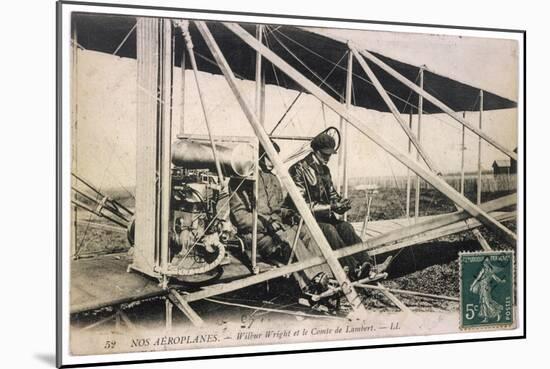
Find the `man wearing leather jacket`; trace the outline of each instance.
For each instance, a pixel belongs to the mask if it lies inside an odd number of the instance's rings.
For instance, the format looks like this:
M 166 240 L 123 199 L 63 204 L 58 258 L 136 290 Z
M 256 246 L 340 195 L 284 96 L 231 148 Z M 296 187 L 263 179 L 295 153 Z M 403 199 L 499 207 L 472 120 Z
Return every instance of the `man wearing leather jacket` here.
M 239 179 L 230 179 L 229 186 L 232 193 L 230 201 L 230 218 L 249 249 L 252 242 L 253 214 L 253 206 L 256 201 L 258 214 L 257 241 L 257 249 L 260 256 L 265 262 L 286 263 L 290 255 L 290 246 L 280 238 L 279 234 L 284 230 L 281 215 L 284 198 L 283 191 L 278 179 L 272 172 L 273 166 L 262 147 L 260 147 L 259 154 L 258 199 L 254 200 L 253 191 L 253 182 Z M 276 143 L 272 142 L 276 150 L 281 151 Z
M 336 154 L 334 138 L 325 133 L 321 133 L 312 139 L 310 145 L 313 152 L 290 167 L 289 172 L 299 190 L 309 206 L 327 240 L 333 249 L 338 249 L 363 242 L 356 233 L 352 225 L 344 220 L 337 218 L 336 214 L 341 215 L 351 209 L 351 201 L 338 194 L 334 187 L 330 171 L 327 165 L 331 155 Z M 389 258 L 383 263 L 375 267 L 373 266 L 372 259 L 365 251 L 343 259 L 343 265 L 349 269 L 350 278 L 355 279 L 366 277 L 370 274 L 382 272 L 388 265 L 391 259 Z M 287 202 L 293 203 L 291 199 L 287 197 Z

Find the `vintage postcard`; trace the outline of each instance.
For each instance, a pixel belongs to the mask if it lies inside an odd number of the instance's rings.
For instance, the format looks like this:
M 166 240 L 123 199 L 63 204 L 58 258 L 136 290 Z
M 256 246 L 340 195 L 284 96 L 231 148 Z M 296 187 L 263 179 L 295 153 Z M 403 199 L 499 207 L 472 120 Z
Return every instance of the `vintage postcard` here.
M 60 85 L 59 138 L 59 317 L 58 365 L 66 365 L 296 351 L 524 336 L 523 139 L 523 33 L 519 31 L 477 30 L 249 15 L 61 3 L 58 8 Z

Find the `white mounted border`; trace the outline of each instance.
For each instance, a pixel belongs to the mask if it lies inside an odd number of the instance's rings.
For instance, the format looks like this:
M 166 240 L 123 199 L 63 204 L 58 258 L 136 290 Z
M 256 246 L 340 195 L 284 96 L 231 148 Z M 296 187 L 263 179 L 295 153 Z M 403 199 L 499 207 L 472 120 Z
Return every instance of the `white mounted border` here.
M 524 32 L 464 29 L 384 24 L 331 20 L 320 20 L 300 18 L 289 18 L 265 15 L 239 15 L 223 13 L 130 8 L 110 6 L 72 4 L 66 3 L 59 6 L 58 62 L 63 68 L 59 70 L 58 81 L 61 94 L 58 106 L 58 149 L 62 153 L 58 158 L 58 210 L 58 260 L 58 272 L 61 277 L 58 281 L 58 364 L 69 365 L 131 361 L 181 359 L 199 357 L 256 354 L 318 350 L 329 350 L 356 347 L 372 347 L 475 340 L 499 339 L 515 337 L 520 338 L 525 335 L 524 316 L 524 265 L 524 190 L 524 128 Z M 71 146 L 70 135 L 71 129 L 70 114 L 70 14 L 75 11 L 138 16 L 150 16 L 240 22 L 285 24 L 312 27 L 344 28 L 348 29 L 455 35 L 516 40 L 519 46 L 518 69 L 518 105 L 517 109 L 518 121 L 518 210 L 517 281 L 517 295 L 518 325 L 516 329 L 492 332 L 474 332 L 428 336 L 400 337 L 267 345 L 174 351 L 154 352 L 108 355 L 71 356 L 69 352 L 69 296 L 70 236 L 70 220 L 71 204 L 70 200 Z

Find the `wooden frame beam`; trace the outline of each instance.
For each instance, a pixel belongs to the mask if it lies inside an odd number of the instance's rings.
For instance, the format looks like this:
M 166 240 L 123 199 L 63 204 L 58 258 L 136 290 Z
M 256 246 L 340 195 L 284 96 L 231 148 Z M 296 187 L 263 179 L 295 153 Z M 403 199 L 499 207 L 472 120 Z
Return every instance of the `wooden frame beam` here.
M 185 76 L 186 72 L 185 66 L 186 62 L 186 49 L 184 46 L 181 53 L 182 58 L 181 63 L 181 78 L 180 76 L 181 84 L 180 89 L 181 93 L 180 102 L 180 121 L 178 135 L 185 135 L 185 106 L 186 84 L 186 80 Z
M 274 147 L 267 133 L 260 123 L 258 118 L 240 90 L 235 77 L 220 49 L 205 23 L 201 21 L 194 21 L 204 39 L 239 103 L 249 122 L 269 158 L 272 162 L 279 175 L 279 178 L 289 194 L 320 250 L 327 262 L 334 276 L 343 288 L 344 293 L 355 312 L 366 314 L 366 310 L 360 298 L 355 289 L 351 287 L 347 276 L 326 239 L 304 199 L 287 171 L 283 162 Z M 254 43 L 264 46 L 253 37 Z M 263 53 L 261 49 L 256 51 Z
M 450 296 L 430 294 L 412 291 L 407 290 L 397 289 L 388 288 L 382 285 L 381 287 L 376 285 L 366 284 L 354 284 L 357 286 L 362 288 L 376 290 L 380 290 L 384 289 L 390 292 L 398 294 L 408 295 L 421 297 L 433 299 L 438 299 L 456 302 L 459 302 L 459 298 Z
M 258 306 L 253 306 L 239 303 L 235 303 L 209 298 L 207 298 L 204 300 L 214 303 L 227 306 L 240 307 L 240 308 L 251 309 L 257 311 L 262 311 L 272 313 L 283 314 L 302 317 L 306 318 L 321 319 L 337 320 L 342 321 L 348 321 L 348 318 L 338 316 L 317 314 L 318 315 L 310 314 L 301 311 L 297 311 L 280 309 L 270 308 Z
M 458 224 L 463 221 L 467 221 L 471 223 L 471 219 L 468 213 L 463 211 L 460 211 L 449 214 L 440 215 L 422 222 L 400 228 L 396 230 L 370 239 L 363 243 L 347 247 L 337 251 L 338 256 L 341 252 L 345 257 L 361 251 L 370 250 L 402 240 L 408 240 L 413 238 L 444 227 Z M 482 205 L 483 209 L 488 212 L 492 212 L 516 204 L 516 199 L 514 195 L 510 195 L 486 203 Z
M 418 221 L 420 206 L 420 177 L 416 176 L 415 196 L 414 213 L 415 222 Z M 418 115 L 417 128 L 417 138 L 420 144 L 422 142 L 421 137 L 421 130 L 423 111 L 423 97 L 419 94 L 417 117 Z M 419 85 L 420 89 L 424 89 L 424 66 L 421 66 L 419 73 Z M 421 155 L 417 154 L 416 160 L 419 161 Z M 477 204 L 480 205 L 480 203 Z
M 188 302 L 201 300 L 210 297 L 227 293 L 261 283 L 319 265 L 324 264 L 326 261 L 321 255 L 302 262 L 299 262 L 277 268 L 255 275 L 231 282 L 212 285 L 199 291 L 190 293 L 181 297 Z M 374 255 L 381 253 L 388 252 L 414 244 L 420 241 L 424 242 L 442 236 L 425 233 L 422 238 L 418 238 L 411 241 L 404 241 L 400 244 L 391 245 L 387 246 L 387 250 L 381 248 L 368 252 Z M 374 243 L 365 242 L 354 246 L 350 246 L 343 249 L 335 250 L 334 255 L 339 258 L 352 255 L 359 252 L 378 246 Z M 470 229 L 476 224 L 464 224 L 455 223 L 449 233 L 450 234 Z M 506 215 L 504 214 L 498 218 L 505 219 L 516 215 L 514 214 Z M 476 226 L 480 226 L 479 221 Z M 457 228 L 456 224 L 462 228 Z
M 344 198 L 348 198 L 349 184 L 349 165 L 348 161 L 349 151 L 349 144 L 348 123 L 341 117 L 340 125 L 342 130 L 342 148 L 343 152 L 342 157 L 342 164 L 343 168 L 342 175 L 342 190 L 341 192 Z M 352 102 L 353 74 L 353 55 L 349 52 L 348 57 L 346 75 L 345 106 L 349 112 Z M 347 221 L 347 213 L 344 213 L 343 218 Z
M 165 299 L 165 328 L 168 332 L 172 330 L 173 318 L 173 305 L 169 298 L 167 296 Z
M 513 151 L 508 149 L 474 126 L 467 121 L 445 104 L 424 90 L 420 88 L 415 84 L 386 64 L 371 53 L 365 50 L 360 50 L 359 52 L 368 59 L 377 65 L 389 74 L 418 94 L 422 96 L 458 122 L 492 145 L 500 151 L 516 161 L 518 156 Z
M 481 160 L 482 144 L 481 137 L 478 137 L 478 156 L 477 171 L 478 169 L 477 178 L 477 184 L 476 199 L 478 204 L 482 203 L 481 202 L 482 182 L 482 169 Z M 482 130 L 483 115 L 484 103 L 484 95 L 483 90 L 480 90 L 479 97 L 480 101 L 479 110 L 479 130 Z
M 465 149 L 466 151 L 465 142 L 465 126 L 462 126 L 461 133 L 461 139 L 460 143 L 461 157 L 460 179 L 460 192 L 463 196 L 464 195 L 465 191 Z M 463 116 L 465 119 L 466 115 L 466 111 L 463 112 Z
M 269 49 L 260 43 L 244 29 L 237 24 L 233 23 L 222 23 L 226 27 L 251 47 L 257 51 L 261 52 L 263 56 L 280 69 L 291 78 L 330 108 L 345 119 L 356 128 L 400 162 L 409 168 L 458 205 L 492 229 L 500 233 L 510 242 L 515 244 L 517 241 L 517 236 L 511 231 L 505 227 L 476 205 L 459 193 L 441 178 L 434 173 L 426 169 L 386 141 L 382 137 L 356 117 L 343 106 L 324 91 L 292 67 Z M 413 84 L 415 89 L 418 90 L 417 86 Z
M 372 70 L 354 46 L 348 42 L 348 46 L 355 57 L 358 61 L 364 71 L 367 75 L 397 121 L 408 137 L 410 142 L 414 145 L 418 153 L 425 162 L 428 167 L 438 175 L 441 171 L 436 166 L 435 164 L 429 157 L 420 143 L 417 138 L 402 117 L 396 106 Z
M 450 214 L 443 215 L 435 219 L 405 227 L 362 243 L 342 249 L 334 251 L 335 256 L 339 258 L 352 255 L 359 252 L 370 250 L 369 253 L 373 255 L 383 246 L 407 237 L 407 241 L 401 241 L 401 244 L 390 245 L 387 247 L 401 248 L 419 242 L 418 238 L 414 239 L 415 236 L 423 235 L 422 241 L 427 241 L 436 237 L 425 230 L 440 228 L 446 225 L 454 227 L 451 231 L 456 231 L 456 224 L 465 229 L 470 229 L 473 225 L 462 222 L 470 216 L 463 211 Z M 320 256 L 301 262 L 295 263 L 268 271 L 239 280 L 227 283 L 213 285 L 196 292 L 183 296 L 184 300 L 190 302 L 230 292 L 290 274 L 325 263 L 325 259 Z M 508 197 L 495 200 L 482 205 L 488 211 L 497 209 L 508 206 L 513 205 L 515 196 L 508 196 Z M 407 229 L 414 229 L 415 231 L 410 234 L 404 234 Z
M 395 296 L 384 286 L 380 283 L 378 281 L 377 285 L 378 289 L 377 290 L 381 292 L 383 294 L 403 312 L 411 314 L 412 310 L 410 309 L 402 302 Z
M 170 20 L 166 19 L 159 19 L 162 29 L 160 45 L 161 59 L 161 65 L 160 74 L 162 90 L 162 99 L 160 125 L 160 134 L 161 138 L 160 145 L 160 245 L 160 269 L 162 273 L 166 273 L 169 262 L 169 243 L 171 184 L 171 167 L 172 119 L 172 90 L 173 84 L 172 77 L 173 71 L 172 56 L 172 24 Z M 168 277 L 163 274 L 162 284 L 165 288 L 168 283 Z
M 255 165 L 254 169 L 253 196 L 254 199 L 252 203 L 252 235 L 251 258 L 251 267 L 254 274 L 258 274 L 259 270 L 257 264 L 257 252 L 258 230 L 258 213 L 257 200 L 259 196 L 259 165 Z M 266 123 L 262 119 L 262 111 L 264 103 L 265 94 L 261 93 L 266 91 L 263 89 L 262 72 L 262 58 L 261 53 L 256 52 L 255 79 L 255 106 L 256 116 L 260 118 L 260 122 L 262 126 Z M 263 25 L 256 25 L 256 37 L 260 43 L 262 43 Z M 256 156 L 259 154 L 254 153 L 257 164 L 260 159 Z
M 466 220 L 470 218 L 469 213 L 462 211 L 458 211 L 453 213 L 440 215 L 415 224 L 400 228 L 400 229 L 375 237 L 369 240 L 370 243 L 386 244 L 410 237 L 439 228 L 458 222 Z M 512 206 L 516 204 L 516 196 L 512 195 L 508 195 L 485 203 L 480 206 L 487 212 L 493 212 L 506 207 Z
M 441 171 L 435 168 L 433 162 L 425 152 L 419 140 L 412 132 L 412 110 L 410 115 L 409 128 L 404 122 L 397 108 L 381 84 L 372 70 L 368 65 L 364 59 L 352 45 L 350 49 L 359 62 L 365 72 L 370 79 L 390 110 L 409 138 L 408 144 L 409 154 L 411 153 L 411 142 L 417 150 L 417 161 L 419 156 L 422 157 L 428 167 L 437 174 L 440 175 Z M 464 167 L 465 159 L 465 126 L 462 124 L 461 147 L 461 167 L 460 194 L 464 197 L 465 187 Z M 409 217 L 410 211 L 410 192 L 411 184 L 410 171 L 409 169 L 407 174 L 406 207 L 406 216 Z M 490 251 L 491 248 L 478 229 L 474 229 L 473 233 L 476 238 L 484 250 Z M 419 195 L 419 177 L 417 176 L 416 192 L 415 197 L 415 221 L 418 217 Z M 420 102 L 419 107 L 419 122 L 418 133 L 420 133 L 420 127 L 422 96 L 419 95 Z M 421 76 L 421 88 L 423 91 L 423 67 L 420 72 Z M 479 205 L 479 201 L 475 203 Z
M 203 90 L 200 82 L 198 69 L 194 52 L 194 48 L 188 27 L 189 21 L 182 20 L 177 23 L 180 28 L 183 37 L 185 41 L 185 45 L 193 71 L 195 83 L 204 117 L 210 143 L 220 184 L 224 184 L 224 176 L 221 167 L 217 151 L 209 118 L 209 114 L 206 108 L 206 103 L 203 94 Z
M 141 174 L 136 177 L 135 200 L 135 229 L 134 256 L 130 268 L 155 278 L 160 276 L 158 269 L 160 262 L 159 257 L 160 239 L 159 235 L 160 221 L 158 214 L 160 210 L 160 186 L 158 173 L 160 172 L 159 157 L 160 148 L 158 144 L 160 132 L 159 115 L 160 105 L 165 101 L 158 98 L 158 91 L 165 91 L 160 84 L 159 72 L 161 68 L 159 60 L 162 55 L 160 48 L 160 19 L 152 18 L 138 17 L 136 32 L 137 93 L 136 110 L 136 171 Z
M 410 218 L 410 212 L 411 180 L 411 171 L 408 167 L 407 169 L 407 173 L 406 192 L 406 208 L 405 215 L 406 213 L 406 218 Z M 407 140 L 408 154 L 411 155 L 412 153 L 412 143 L 410 139 Z M 412 130 L 412 109 L 409 115 L 409 129 Z
M 195 326 L 201 326 L 205 323 L 196 312 L 191 308 L 186 300 L 182 298 L 179 293 L 175 289 L 171 289 L 167 297 L 173 305 L 175 305 L 191 322 Z
M 455 223 L 430 231 L 422 233 L 416 236 L 405 239 L 390 245 L 386 245 L 374 248 L 370 247 L 362 248 L 368 250 L 370 255 L 377 255 L 386 253 L 397 250 L 417 244 L 424 243 L 443 237 L 458 233 L 472 230 L 475 231 L 479 231 L 477 228 L 483 225 L 475 219 L 470 219 Z M 515 211 L 511 212 L 497 212 L 493 213 L 495 218 L 500 221 L 506 221 L 514 219 L 517 215 Z M 345 249 L 340 249 L 344 252 L 348 251 Z M 336 256 L 341 257 L 340 252 Z

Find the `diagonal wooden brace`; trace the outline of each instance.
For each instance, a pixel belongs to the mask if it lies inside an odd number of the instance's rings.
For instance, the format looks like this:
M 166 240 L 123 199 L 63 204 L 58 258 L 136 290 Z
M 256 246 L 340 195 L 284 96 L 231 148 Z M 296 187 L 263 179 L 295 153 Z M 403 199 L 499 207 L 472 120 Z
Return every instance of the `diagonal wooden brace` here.
M 369 255 L 378 255 L 408 247 L 424 243 L 447 236 L 476 229 L 482 225 L 477 219 L 469 219 L 469 220 L 456 223 L 421 234 L 417 236 L 405 239 L 393 244 L 374 248 L 362 246 L 357 249 L 351 249 L 354 245 L 347 248 L 339 249 L 336 256 L 340 257 L 347 256 L 347 253 L 352 252 L 368 251 Z M 516 210 L 511 212 L 496 212 L 492 214 L 498 221 L 509 221 L 517 218 Z
M 313 238 L 327 262 L 334 276 L 342 287 L 344 293 L 354 311 L 362 314 L 366 314 L 366 310 L 362 303 L 361 299 L 353 287 L 351 287 L 351 283 L 322 232 L 304 199 L 292 179 L 288 173 L 282 160 L 275 149 L 267 133 L 259 121 L 253 110 L 238 87 L 235 77 L 224 56 L 212 35 L 204 22 L 196 21 L 196 25 L 206 42 L 219 67 L 222 71 L 230 87 L 238 101 L 250 124 L 278 173 L 282 184 L 287 190 L 302 218 L 310 231 Z M 255 43 L 259 41 L 254 38 Z
M 187 294 L 181 297 L 188 302 L 201 300 L 206 298 L 231 292 L 250 286 L 261 283 L 299 271 L 323 264 L 326 262 L 323 256 L 316 256 L 303 261 L 298 262 L 288 265 L 230 282 L 217 284 L 206 287 L 198 291 Z M 371 253 L 378 252 L 379 248 L 372 250 L 374 247 L 378 247 L 384 245 L 384 243 L 376 242 L 365 242 L 338 250 L 333 253 L 339 258 L 349 256 L 359 252 L 368 251 Z M 427 233 L 420 231 L 414 235 L 422 235 L 421 239 L 416 238 L 409 242 L 407 246 L 421 242 L 425 242 L 442 236 L 439 231 L 437 235 L 430 234 L 434 232 Z M 450 230 L 449 234 L 466 230 L 474 225 L 463 227 L 463 225 L 455 223 L 453 226 L 458 225 L 459 230 Z M 398 244 L 389 245 L 387 250 L 382 251 L 387 252 L 392 251 L 396 248 L 405 247 Z M 501 218 L 508 217 L 505 212 Z M 399 242 L 405 243 L 404 240 Z
M 458 211 L 453 213 L 439 215 L 434 217 L 396 230 L 391 232 L 374 237 L 368 240 L 369 244 L 380 246 L 408 238 L 453 224 L 461 221 L 468 220 L 469 214 L 463 211 Z M 481 204 L 481 208 L 487 212 L 491 212 L 515 205 L 517 201 L 516 195 L 508 195 L 503 197 Z
M 503 153 L 512 159 L 517 160 L 517 154 L 506 148 L 495 140 L 479 129 L 471 124 L 445 104 L 406 78 L 372 54 L 365 50 L 360 50 L 360 53 L 402 83 L 421 96 L 426 99 L 446 113 L 458 122 L 480 137 Z
M 223 23 L 226 27 L 234 33 L 253 49 L 262 53 L 262 55 L 305 89 L 346 120 L 361 132 L 395 158 L 425 180 L 450 199 L 473 216 L 477 218 L 484 224 L 503 235 L 507 241 L 513 244 L 517 243 L 517 236 L 499 222 L 454 189 L 440 177 L 425 168 L 385 140 L 378 134 L 350 112 L 341 104 L 292 67 L 282 59 L 269 49 L 259 42 L 241 27 L 237 24 L 233 23 Z
M 386 288 L 382 284 L 378 282 L 376 287 L 379 287 L 379 291 L 383 294 L 393 303 L 402 311 L 408 313 L 412 313 L 411 309 L 409 308 L 393 294 Z
M 181 297 L 178 291 L 171 289 L 167 297 L 171 302 L 173 304 L 189 319 L 194 326 L 200 326 L 204 324 L 204 322 L 196 312 L 191 308 L 186 300 Z
M 423 159 L 428 167 L 437 174 L 440 174 L 441 172 L 427 154 L 415 135 L 408 126 L 401 116 L 399 111 L 382 85 L 372 70 L 354 46 L 348 42 L 348 46 L 355 57 L 367 75 L 397 121 L 417 150 L 419 154 Z
M 354 46 L 350 43 L 347 44 L 353 54 L 359 62 L 365 72 L 368 76 L 394 116 L 413 144 L 416 148 L 418 153 L 424 160 L 429 168 L 437 174 L 441 176 L 441 171 L 434 166 L 434 163 L 425 152 L 417 138 L 403 120 L 397 108 L 381 84 L 372 70 Z M 473 233 L 478 240 L 483 249 L 487 251 L 492 250 L 478 229 L 474 229 Z

